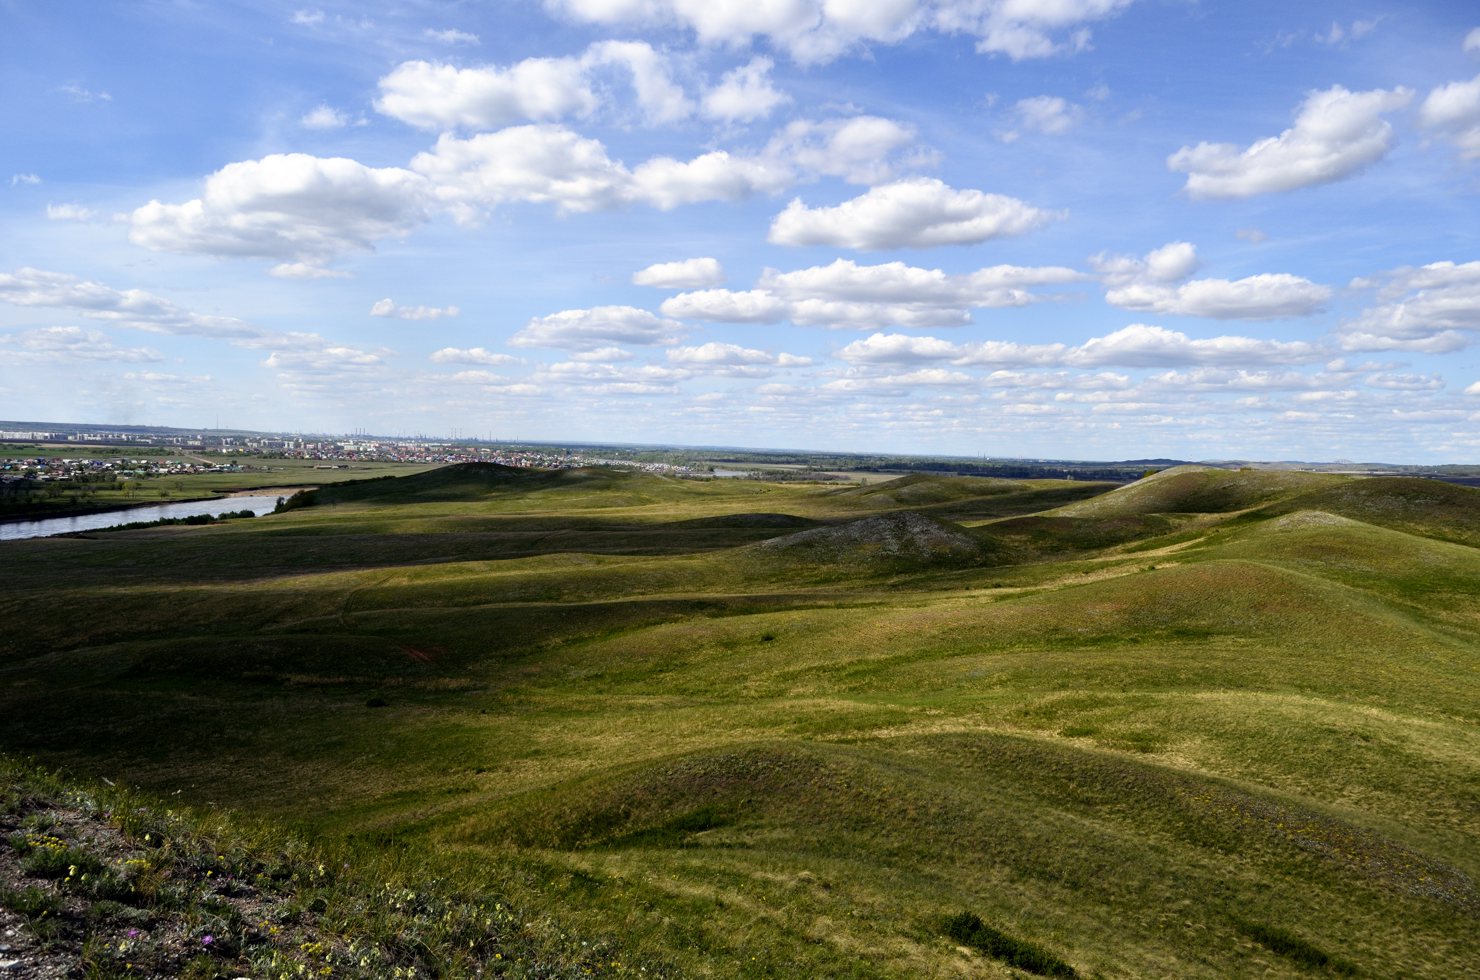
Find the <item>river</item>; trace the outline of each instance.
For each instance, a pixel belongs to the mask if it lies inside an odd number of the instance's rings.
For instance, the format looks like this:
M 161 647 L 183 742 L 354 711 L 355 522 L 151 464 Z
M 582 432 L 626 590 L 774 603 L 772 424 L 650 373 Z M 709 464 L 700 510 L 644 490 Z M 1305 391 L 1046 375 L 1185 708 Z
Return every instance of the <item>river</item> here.
M 150 505 L 64 517 L 0 523 L 0 541 L 15 540 L 105 529 L 123 524 L 205 515 L 215 516 L 222 513 L 250 510 L 257 516 L 271 512 L 280 496 L 241 495 L 217 499 Z

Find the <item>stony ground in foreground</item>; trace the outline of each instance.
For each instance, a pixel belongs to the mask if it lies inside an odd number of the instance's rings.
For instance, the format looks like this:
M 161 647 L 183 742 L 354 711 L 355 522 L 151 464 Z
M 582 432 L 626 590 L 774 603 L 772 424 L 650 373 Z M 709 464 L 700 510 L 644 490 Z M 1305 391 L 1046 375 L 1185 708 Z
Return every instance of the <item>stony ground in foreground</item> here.
M 624 965 L 609 948 L 589 945 L 567 954 L 501 902 L 458 896 L 376 880 L 374 885 L 293 840 L 274 853 L 196 819 L 139 802 L 126 793 L 96 794 L 71 788 L 49 777 L 8 768 L 0 757 L 0 978 L 24 980 L 81 977 L 225 978 L 498 976 L 519 977 L 586 977 L 602 975 L 663 975 L 661 968 Z

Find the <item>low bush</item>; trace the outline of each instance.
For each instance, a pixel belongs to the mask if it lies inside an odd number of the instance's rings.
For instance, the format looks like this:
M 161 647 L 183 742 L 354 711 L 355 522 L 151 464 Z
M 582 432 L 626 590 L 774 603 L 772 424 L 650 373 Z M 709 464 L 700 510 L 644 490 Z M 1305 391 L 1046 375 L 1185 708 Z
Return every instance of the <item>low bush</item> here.
M 62 901 L 55 893 L 36 886 L 30 886 L 22 888 L 12 888 L 0 886 L 0 906 L 32 920 L 48 916 L 54 917 L 62 911 Z

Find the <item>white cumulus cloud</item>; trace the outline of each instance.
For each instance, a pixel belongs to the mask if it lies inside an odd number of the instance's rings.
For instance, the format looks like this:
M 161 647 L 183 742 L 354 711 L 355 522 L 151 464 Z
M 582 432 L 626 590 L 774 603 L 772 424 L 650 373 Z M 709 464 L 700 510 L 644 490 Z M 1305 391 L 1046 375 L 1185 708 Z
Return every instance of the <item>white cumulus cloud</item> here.
M 571 115 L 589 115 L 599 104 L 587 81 L 585 69 L 578 59 L 530 58 L 506 68 L 462 68 L 419 60 L 402 63 L 379 81 L 380 95 L 375 104 L 377 111 L 422 129 L 492 129 L 517 120 L 551 120 Z
M 1468 81 L 1456 82 L 1432 89 L 1420 107 L 1419 120 L 1423 126 L 1442 132 L 1458 146 L 1464 158 L 1470 160 L 1480 159 L 1480 74 Z
M 402 168 L 370 168 L 348 158 L 320 158 L 303 154 L 273 154 L 259 160 L 231 163 L 207 178 L 202 197 L 178 205 L 152 201 L 130 214 L 130 240 L 153 250 L 228 256 L 272 258 L 318 264 L 345 251 L 373 249 L 376 240 L 403 235 L 426 220 L 430 194 L 424 177 Z
M 910 161 L 901 157 L 901 152 L 913 145 L 916 133 L 913 127 L 882 117 L 864 115 L 845 119 L 819 121 L 794 119 L 769 143 L 768 155 L 789 161 L 812 173 L 839 177 L 851 183 L 872 184 L 889 179 Z
M 664 301 L 661 308 L 664 315 L 684 319 L 700 319 L 732 323 L 753 323 L 776 322 L 785 317 L 789 306 L 766 290 L 733 291 L 724 289 L 710 289 L 683 293 Z
M 497 365 L 515 363 L 518 359 L 510 355 L 492 352 L 482 347 L 462 348 L 447 347 L 438 350 L 429 355 L 429 360 L 435 363 Z
M 978 36 L 977 51 L 990 54 L 1003 54 L 1014 60 L 1048 57 L 1088 49 L 1091 38 L 1087 23 L 1114 16 L 1130 5 L 1132 0 L 1053 0 L 1049 2 L 1025 2 L 1021 0 L 945 0 L 938 6 L 935 21 L 943 29 L 965 32 Z
M 736 156 L 722 150 L 706 153 L 687 162 L 661 156 L 647 161 L 632 170 L 629 194 L 633 199 L 666 211 L 684 205 L 711 201 L 736 201 L 760 194 L 774 194 L 788 186 L 795 176 L 786 166 L 765 159 Z
M 1199 316 L 1223 319 L 1262 319 L 1308 315 L 1320 311 L 1331 296 L 1331 289 L 1297 276 L 1282 273 L 1255 275 L 1232 281 L 1223 279 L 1203 279 L 1172 286 L 1149 283 L 1137 283 L 1110 290 L 1106 295 L 1106 301 L 1121 308 L 1173 315 Z
M 1151 251 L 1141 258 L 1104 253 L 1091 257 L 1090 263 L 1105 284 L 1114 288 L 1136 283 L 1164 283 L 1180 281 L 1190 276 L 1199 265 L 1195 245 L 1187 242 L 1172 242 Z
M 276 264 L 268 270 L 269 275 L 279 278 L 293 280 L 345 279 L 352 278 L 350 273 L 340 270 L 329 269 L 322 266 L 301 262 L 290 262 Z
M 366 394 L 382 390 L 390 373 L 386 360 L 387 351 L 371 352 L 340 344 L 326 343 L 318 346 L 273 351 L 260 363 L 275 373 L 279 385 L 290 393 L 339 398 L 351 393 Z
M 1056 96 L 1040 95 L 1019 100 L 1012 108 L 1012 117 L 1016 128 L 1005 130 L 998 135 L 1005 142 L 1013 142 L 1025 131 L 1048 135 L 1062 135 L 1074 127 L 1083 117 L 1084 113 L 1081 107 Z
M 482 209 L 514 201 L 552 204 L 565 213 L 616 208 L 629 197 L 630 171 L 609 157 L 603 144 L 558 126 L 531 125 L 515 127 L 462 139 L 445 134 L 439 138 L 434 150 L 416 155 L 410 168 L 431 181 L 438 199 L 465 218 L 475 217 Z
M 1069 354 L 1066 361 L 1076 366 L 1152 366 L 1194 364 L 1243 366 L 1255 363 L 1296 363 L 1309 362 L 1327 356 L 1322 349 L 1309 343 L 1276 341 L 1234 336 L 1194 339 L 1183 333 L 1151 325 L 1133 324 L 1103 337 L 1093 338 Z
M 320 104 L 302 116 L 299 121 L 299 125 L 306 129 L 317 130 L 328 130 L 342 128 L 348 126 L 351 120 L 346 114 L 339 110 L 326 104 Z
M 671 289 L 694 289 L 720 285 L 724 280 L 724 272 L 718 260 L 712 257 L 699 257 L 685 260 L 652 264 L 633 274 L 632 282 L 637 285 Z
M 405 61 L 379 80 L 380 95 L 374 104 L 379 112 L 420 128 L 486 130 L 521 121 L 552 121 L 571 116 L 587 118 L 603 107 L 604 74 L 614 70 L 623 74 L 644 117 L 651 123 L 669 123 L 688 117 L 694 105 L 672 76 L 666 56 L 646 43 L 635 41 L 605 41 L 592 44 L 580 57 L 532 57 L 507 66 L 460 67 L 421 60 Z
M 837 353 L 840 359 L 857 364 L 896 364 L 945 360 L 953 360 L 961 356 L 962 348 L 950 342 L 926 336 L 874 333 L 867 338 L 848 344 Z
M 614 343 L 641 346 L 673 346 L 682 330 L 682 324 L 656 316 L 648 311 L 628 306 L 602 306 L 588 309 L 572 309 L 533 319 L 511 337 L 509 343 L 514 346 L 564 348 L 579 350 L 595 350 Z
M 589 394 L 598 395 L 661 395 L 675 393 L 677 383 L 693 377 L 695 372 L 684 367 L 651 364 L 635 365 L 618 365 L 585 361 L 568 361 L 543 367 L 535 376 L 536 381 L 575 386 Z
M 1063 213 L 1041 210 L 1012 197 L 973 190 L 956 190 L 937 179 L 920 177 L 875 187 L 864 194 L 833 207 L 808 208 L 800 199 L 794 199 L 773 221 L 768 238 L 772 243 L 797 246 L 825 245 L 862 250 L 974 244 L 994 238 L 1024 233 Z
M 674 79 L 666 56 L 644 42 L 628 41 L 603 41 L 593 45 L 582 59 L 588 70 L 598 71 L 613 68 L 626 72 L 633 88 L 638 106 L 646 120 L 653 124 L 672 123 L 688 117 L 694 110 L 693 104 L 682 88 Z
M 11 361 L 52 362 L 68 360 L 105 361 L 128 363 L 158 362 L 164 360 L 163 355 L 149 348 L 125 348 L 117 346 L 103 331 L 85 329 L 73 326 L 53 326 L 0 334 L 0 350 L 4 350 L 6 359 Z
M 762 278 L 761 285 L 779 295 L 797 299 L 813 298 L 869 302 L 890 302 L 933 305 L 1006 306 L 1025 305 L 1034 298 L 1023 291 L 1028 287 L 1071 283 L 1084 278 L 1082 274 L 1064 267 L 1027 267 L 1004 265 L 986 267 L 971 273 L 951 275 L 940 270 L 913 267 L 897 261 L 875 265 L 863 265 L 840 258 L 829 265 L 783 273 L 771 271 Z
M 768 271 L 752 291 L 713 289 L 678 294 L 663 303 L 662 312 L 672 317 L 729 322 L 791 322 L 798 325 L 834 328 L 875 329 L 886 326 L 918 327 L 959 326 L 970 322 L 970 311 L 975 308 L 1024 306 L 1042 299 L 1031 287 L 1072 283 L 1084 278 L 1081 273 L 1062 267 L 993 266 L 962 275 L 948 275 L 943 270 L 919 268 L 896 262 L 868 266 L 840 259 L 831 264 L 788 272 Z
M 821 122 L 800 121 L 754 156 L 714 150 L 685 161 L 661 155 L 631 166 L 610 157 L 603 143 L 552 123 L 516 126 L 463 138 L 445 131 L 431 150 L 417 154 L 406 167 L 369 167 L 352 159 L 291 153 L 232 163 L 206 178 L 201 196 L 180 204 L 152 201 L 129 214 L 131 241 L 156 251 L 277 259 L 276 276 L 303 278 L 345 251 L 372 250 L 380 239 L 402 237 L 443 211 L 463 224 L 477 224 L 493 209 L 511 203 L 547 204 L 566 214 L 644 205 L 664 210 L 705 202 L 730 201 L 778 193 L 800 179 L 828 174 L 859 180 L 894 169 L 891 150 L 908 144 L 914 131 L 876 116 Z
M 235 318 L 194 313 L 160 297 L 138 289 L 120 290 L 73 275 L 24 267 L 11 274 L 0 274 L 0 301 L 22 306 L 64 309 L 87 318 L 157 333 L 232 338 L 256 337 L 262 332 Z
M 1370 280 L 1358 280 L 1352 284 L 1358 288 L 1378 286 L 1377 303 L 1341 325 L 1339 332 L 1345 349 L 1365 351 L 1402 350 L 1417 352 L 1442 353 L 1463 349 L 1473 342 L 1475 332 L 1480 330 L 1480 261 L 1458 264 L 1445 260 L 1420 267 L 1395 269 Z
M 703 201 L 730 200 L 780 190 L 794 178 L 789 170 L 768 160 L 733 155 L 716 150 L 685 162 L 664 157 L 649 159 L 632 170 L 609 157 L 603 144 L 559 126 L 546 124 L 515 127 L 462 139 L 444 133 L 433 151 L 416 155 L 410 167 L 430 180 L 437 198 L 462 220 L 475 220 L 487 209 L 508 202 L 547 203 L 564 212 L 598 211 L 638 203 L 665 209 Z
M 984 366 L 997 368 L 1036 367 L 1095 368 L 1108 366 L 1141 367 L 1202 365 L 1217 366 L 1281 365 L 1313 362 L 1329 355 L 1324 349 L 1306 342 L 1286 342 L 1236 336 L 1195 339 L 1183 333 L 1152 325 L 1134 324 L 1077 346 L 989 341 L 957 344 L 931 337 L 878 333 L 844 347 L 837 356 L 849 363 L 862 366 L 894 366 L 943 361 L 957 367 Z
M 476 34 L 452 28 L 442 29 L 426 28 L 422 35 L 429 40 L 442 44 L 451 46 L 456 45 L 476 45 L 480 43 L 480 37 Z
M 1295 125 L 1275 137 L 1264 138 L 1243 149 L 1230 143 L 1205 143 L 1180 149 L 1167 159 L 1169 169 L 1188 174 L 1185 190 L 1194 198 L 1239 198 L 1312 186 L 1339 180 L 1384 157 L 1391 147 L 1393 130 L 1383 115 L 1407 106 L 1414 95 L 1408 88 L 1352 92 L 1339 85 L 1309 94 L 1297 113 Z
M 702 109 L 706 116 L 726 122 L 749 122 L 769 116 L 777 107 L 790 101 L 790 97 L 773 86 L 769 77 L 774 64 L 770 58 L 756 57 L 747 64 L 725 73 L 720 82 L 703 94 Z
M 593 363 L 613 363 L 629 361 L 635 358 L 633 353 L 622 348 L 614 346 L 607 346 L 594 349 L 573 352 L 569 354 L 570 361 Z
M 711 0 L 545 0 L 546 8 L 578 21 L 603 25 L 677 26 L 692 30 L 702 44 L 733 47 L 764 39 L 802 63 L 826 62 L 870 44 L 895 44 L 922 30 L 975 36 L 978 52 L 1005 55 L 1015 60 L 1044 57 L 1086 49 L 1090 43 L 1089 23 L 1115 15 L 1128 6 L 1132 0 L 1054 0 L 1048 3 L 1019 0 L 764 0 L 748 3 L 724 3 Z
M 1173 315 L 1199 316 L 1224 319 L 1263 319 L 1288 316 L 1305 316 L 1319 311 L 1332 296 L 1329 288 L 1290 274 L 1259 274 L 1237 280 L 1203 279 L 1184 282 L 1199 266 L 1195 245 L 1187 242 L 1171 242 L 1147 253 L 1143 258 L 1100 253 L 1090 262 L 1108 287 L 1106 302 L 1123 308 Z
M 384 298 L 373 304 L 369 312 L 372 317 L 395 318 L 415 321 L 439 319 L 458 316 L 460 312 L 459 308 L 451 305 L 446 307 L 408 306 L 397 305 L 391 298 Z
M 46 208 L 47 219 L 55 221 L 70 221 L 85 222 L 90 221 L 98 217 L 98 213 L 94 210 L 81 205 L 69 203 L 53 204 L 49 203 Z
M 715 373 L 737 376 L 761 377 L 771 375 L 770 368 L 804 367 L 812 363 L 811 359 L 786 353 L 775 354 L 730 343 L 710 342 L 699 346 L 674 348 L 666 352 L 669 362 L 703 373 Z

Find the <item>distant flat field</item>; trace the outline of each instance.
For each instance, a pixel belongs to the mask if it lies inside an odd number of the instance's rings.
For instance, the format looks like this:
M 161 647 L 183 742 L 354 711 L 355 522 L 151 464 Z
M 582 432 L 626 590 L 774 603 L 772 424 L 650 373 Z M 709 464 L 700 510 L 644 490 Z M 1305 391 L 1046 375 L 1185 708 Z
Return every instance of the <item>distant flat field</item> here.
M 825 471 L 815 471 L 820 477 L 840 481 L 858 484 L 875 483 L 905 475 L 901 472 L 869 472 L 834 470 Z M 774 471 L 798 472 L 808 468 L 802 464 L 761 464 L 739 463 L 715 463 L 715 467 L 721 470 L 747 472 L 755 471 L 763 474 Z
M 1433 481 L 1179 467 L 1129 485 L 915 475 L 861 486 L 681 480 L 607 470 L 531 471 L 472 464 L 375 482 L 326 485 L 293 511 L 219 526 L 166 528 L 0 545 L 0 749 L 147 787 L 179 804 L 224 805 L 351 847 L 397 847 L 429 874 L 495 893 L 573 941 L 613 939 L 622 953 L 611 974 L 730 977 L 1196 977 L 1359 975 L 1450 978 L 1480 973 L 1480 490 Z

